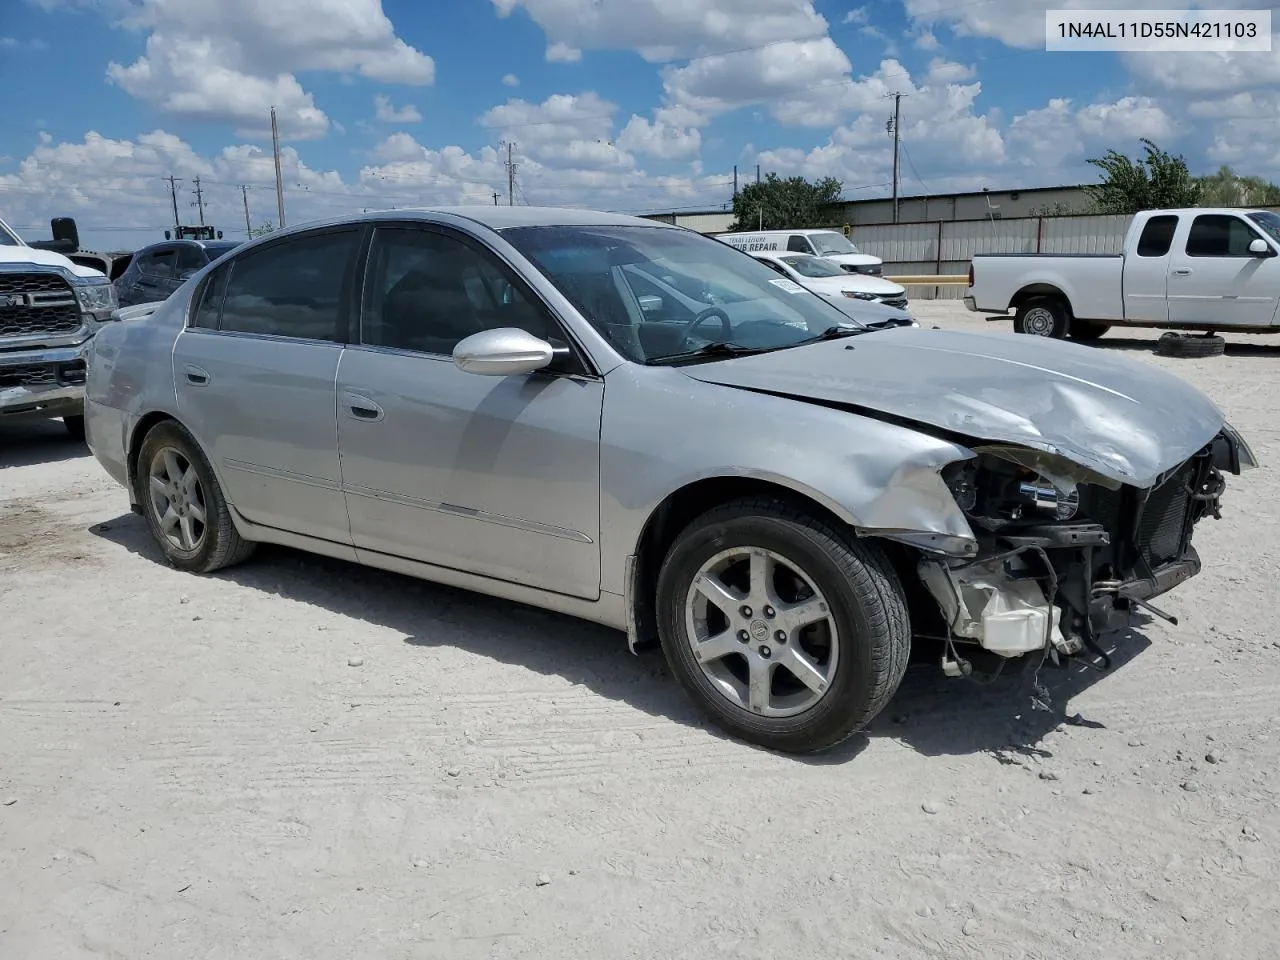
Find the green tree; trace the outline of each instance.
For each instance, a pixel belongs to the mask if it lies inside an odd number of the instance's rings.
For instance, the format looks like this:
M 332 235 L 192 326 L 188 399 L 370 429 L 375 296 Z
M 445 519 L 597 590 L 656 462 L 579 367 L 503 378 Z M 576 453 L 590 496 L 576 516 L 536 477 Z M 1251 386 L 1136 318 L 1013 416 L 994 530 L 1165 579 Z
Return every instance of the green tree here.
M 1171 155 L 1145 137 L 1140 140 L 1146 149 L 1146 157 L 1135 161 L 1111 148 L 1103 157 L 1088 159 L 1088 163 L 1097 167 L 1104 173 L 1101 183 L 1087 190 L 1099 213 L 1116 214 L 1133 214 L 1146 210 L 1197 206 L 1200 202 L 1201 184 L 1191 176 L 1185 157 Z
M 275 228 L 272 220 L 266 220 L 257 227 L 251 228 L 249 232 L 250 239 L 267 235 L 274 232 Z
M 1228 166 L 1224 165 L 1214 174 L 1198 178 L 1201 189 L 1201 205 L 1209 207 L 1253 207 L 1280 206 L 1280 187 L 1259 177 L 1238 175 Z
M 783 179 L 770 172 L 762 181 L 750 183 L 735 196 L 733 203 L 734 222 L 730 228 L 731 232 L 762 229 L 770 230 L 795 229 L 828 225 L 836 216 L 843 185 L 840 180 L 829 176 L 813 183 L 800 176 Z

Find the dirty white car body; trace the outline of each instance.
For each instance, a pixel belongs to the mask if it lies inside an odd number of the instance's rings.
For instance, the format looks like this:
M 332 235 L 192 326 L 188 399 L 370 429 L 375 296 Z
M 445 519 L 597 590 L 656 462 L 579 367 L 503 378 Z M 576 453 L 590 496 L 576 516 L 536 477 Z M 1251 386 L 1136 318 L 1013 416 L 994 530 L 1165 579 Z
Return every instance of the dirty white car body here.
M 826 748 L 869 723 L 896 691 L 915 638 L 943 638 L 942 664 L 951 673 L 995 670 L 1013 658 L 1057 662 L 1098 650 L 1097 637 L 1201 569 L 1191 536 L 1202 517 L 1217 514 L 1226 474 L 1257 464 L 1248 447 L 1206 397 L 1166 371 L 1076 345 L 996 333 L 860 327 L 819 297 L 778 287 L 775 274 L 742 252 L 679 227 L 591 211 L 477 206 L 381 213 L 294 227 L 239 247 L 160 303 L 104 328 L 90 351 L 87 405 L 90 447 L 145 519 L 168 563 L 202 573 L 245 560 L 257 542 L 278 543 L 512 599 L 616 627 L 635 644 L 657 638 L 677 678 L 717 723 L 749 741 L 793 752 Z M 324 342 L 259 329 L 274 296 L 295 313 L 327 286 L 336 298 L 334 332 Z M 669 301 L 645 277 L 696 292 L 712 284 L 733 294 L 705 308 Z M 388 267 L 399 249 L 430 250 L 406 273 Z M 291 293 L 280 261 L 305 274 Z M 320 272 L 314 249 L 342 259 Z

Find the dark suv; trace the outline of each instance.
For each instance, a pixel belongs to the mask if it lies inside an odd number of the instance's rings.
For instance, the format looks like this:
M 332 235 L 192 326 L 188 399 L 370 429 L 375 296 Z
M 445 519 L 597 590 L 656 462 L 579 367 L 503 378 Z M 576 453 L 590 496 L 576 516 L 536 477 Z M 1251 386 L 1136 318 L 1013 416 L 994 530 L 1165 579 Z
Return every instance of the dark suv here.
M 239 245 L 236 241 L 170 240 L 150 245 L 136 252 L 127 269 L 115 282 L 120 306 L 128 306 L 164 300 L 188 278 L 208 264 Z

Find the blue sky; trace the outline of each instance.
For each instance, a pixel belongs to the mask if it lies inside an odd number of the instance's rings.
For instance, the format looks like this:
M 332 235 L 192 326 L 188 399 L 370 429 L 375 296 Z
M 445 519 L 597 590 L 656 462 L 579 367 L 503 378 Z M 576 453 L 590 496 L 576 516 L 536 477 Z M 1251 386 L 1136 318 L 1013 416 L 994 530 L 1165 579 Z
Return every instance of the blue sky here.
M 246 231 L 239 184 L 248 185 L 252 221 L 275 219 L 268 108 L 279 108 L 289 222 L 353 210 L 443 202 L 506 202 L 505 140 L 516 143 L 517 201 L 635 210 L 718 208 L 730 199 L 733 168 L 841 178 L 850 197 L 886 195 L 890 178 L 889 92 L 903 91 L 903 190 L 908 193 L 1084 182 L 1095 178 L 1085 160 L 1113 146 L 1134 154 L 1143 135 L 1186 155 L 1199 172 L 1228 162 L 1239 171 L 1280 179 L 1280 53 L 1070 54 L 1044 52 L 1045 8 L 1115 6 L 1120 0 L 879 0 L 859 5 L 826 0 L 163 0 L 5 0 L 0 5 L 0 83 L 10 92 L 0 133 L 0 215 L 26 235 L 42 236 L 51 215 L 76 215 L 87 244 L 133 246 L 156 239 L 173 220 L 164 176 L 179 176 L 181 213 L 194 223 L 194 178 L 200 175 L 209 219 L 234 237 Z

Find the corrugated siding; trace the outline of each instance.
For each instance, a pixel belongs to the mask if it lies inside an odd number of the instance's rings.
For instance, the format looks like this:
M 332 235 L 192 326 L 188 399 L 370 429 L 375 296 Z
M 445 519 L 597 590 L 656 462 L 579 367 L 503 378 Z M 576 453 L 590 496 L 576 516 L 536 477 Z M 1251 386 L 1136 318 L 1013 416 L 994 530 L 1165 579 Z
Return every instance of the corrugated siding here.
M 967 273 L 970 259 L 978 254 L 1024 253 L 1081 254 L 1113 254 L 1121 252 L 1132 216 L 1077 217 L 1004 219 L 980 221 L 957 221 L 854 227 L 850 238 L 864 252 L 881 258 L 885 263 L 884 274 L 889 275 L 961 275 Z M 910 286 L 907 295 L 916 299 L 961 298 L 965 290 L 964 286 Z

